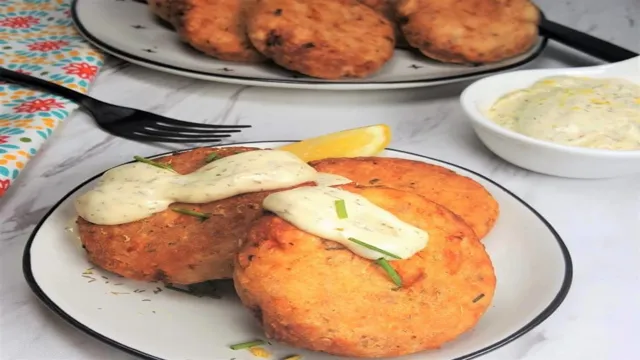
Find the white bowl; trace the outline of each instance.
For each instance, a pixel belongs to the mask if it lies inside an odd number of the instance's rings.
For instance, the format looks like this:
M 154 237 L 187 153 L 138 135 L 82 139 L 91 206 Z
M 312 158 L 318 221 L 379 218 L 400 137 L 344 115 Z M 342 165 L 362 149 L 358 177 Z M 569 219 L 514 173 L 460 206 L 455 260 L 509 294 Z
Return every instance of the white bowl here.
M 617 63 L 591 67 L 526 70 L 518 71 L 491 76 L 475 82 L 466 88 L 461 95 L 461 104 L 469 119 L 473 128 L 480 139 L 492 152 L 507 161 L 523 168 L 544 174 L 572 178 L 609 178 L 640 173 L 640 150 L 625 151 L 585 148 L 561 145 L 529 137 L 498 125 L 484 115 L 484 111 L 488 110 L 499 98 L 510 92 L 528 87 L 544 77 L 563 75 L 602 78 L 623 78 L 640 84 L 640 56 L 628 60 Z

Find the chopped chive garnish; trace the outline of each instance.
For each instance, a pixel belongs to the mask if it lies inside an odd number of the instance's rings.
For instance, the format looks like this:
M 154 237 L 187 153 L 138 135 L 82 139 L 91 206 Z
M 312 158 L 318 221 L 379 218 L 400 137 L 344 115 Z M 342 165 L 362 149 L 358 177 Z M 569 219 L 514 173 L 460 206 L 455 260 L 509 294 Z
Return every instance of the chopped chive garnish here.
M 265 341 L 261 340 L 255 340 L 257 341 L 253 341 L 236 344 L 229 346 L 233 350 L 237 350 L 244 349 L 265 344 Z
M 390 277 L 396 286 L 400 287 L 402 286 L 402 280 L 398 273 L 393 268 L 386 259 L 382 258 L 376 259 L 376 263 L 384 269 Z
M 474 303 L 475 303 L 479 301 L 480 300 L 485 297 L 485 294 L 482 293 L 480 294 L 471 301 Z
M 178 208 L 171 208 L 174 212 L 197 217 L 202 221 L 208 219 L 211 215 L 207 213 L 203 213 L 191 210 Z
M 380 253 L 396 259 L 401 259 L 401 257 L 374 246 L 351 237 L 347 239 L 357 244 Z
M 342 199 L 338 199 L 340 200 L 335 200 L 335 207 L 337 215 L 339 219 L 344 219 L 348 217 L 345 201 Z
M 205 160 L 206 163 L 209 163 L 213 161 L 218 159 L 220 156 L 216 153 L 212 153 L 208 155 Z
M 167 170 L 175 172 L 175 170 L 170 166 L 172 165 L 156 162 L 151 160 L 140 156 L 133 156 L 136 161 L 144 163 L 150 165 Z

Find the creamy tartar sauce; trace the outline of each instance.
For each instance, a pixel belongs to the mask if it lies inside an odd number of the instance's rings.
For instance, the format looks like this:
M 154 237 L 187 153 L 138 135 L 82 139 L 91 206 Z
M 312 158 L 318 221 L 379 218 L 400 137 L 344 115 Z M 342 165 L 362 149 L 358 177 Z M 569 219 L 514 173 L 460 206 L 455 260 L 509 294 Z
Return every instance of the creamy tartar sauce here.
M 353 181 L 345 177 L 338 175 L 326 173 L 318 173 L 315 182 L 318 186 L 334 186 L 348 184 L 353 182 Z
M 297 188 L 274 193 L 267 196 L 263 202 L 263 207 L 302 230 L 322 238 L 340 243 L 356 254 L 372 260 L 383 258 L 390 260 L 398 260 L 348 240 L 353 238 L 386 251 L 403 259 L 408 259 L 416 253 L 426 247 L 429 237 L 427 232 L 402 221 L 389 212 L 379 207 L 360 195 L 336 188 L 320 186 L 305 186 Z M 347 218 L 340 219 L 336 213 L 335 200 L 344 200 L 347 213 Z
M 127 164 L 108 170 L 100 179 L 96 187 L 76 199 L 75 206 L 78 215 L 91 223 L 103 225 L 115 225 L 136 221 L 167 209 L 171 203 L 178 202 L 198 204 L 211 202 L 245 193 L 285 188 L 316 180 L 318 173 L 310 166 L 293 154 L 285 151 L 275 150 L 256 150 L 237 154 L 216 160 L 189 174 L 183 175 L 142 162 Z
M 615 150 L 640 150 L 640 86 L 629 81 L 618 79 L 590 78 L 567 76 L 556 76 L 543 79 L 528 88 L 513 92 L 499 99 L 488 111 L 488 117 L 501 126 L 531 137 L 564 145 Z

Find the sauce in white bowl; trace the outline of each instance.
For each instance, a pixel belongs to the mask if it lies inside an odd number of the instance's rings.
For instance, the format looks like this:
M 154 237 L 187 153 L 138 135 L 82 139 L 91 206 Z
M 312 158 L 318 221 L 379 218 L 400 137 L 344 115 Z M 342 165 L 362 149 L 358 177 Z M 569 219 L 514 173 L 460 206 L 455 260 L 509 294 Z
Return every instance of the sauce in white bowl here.
M 593 79 L 621 79 L 636 85 L 640 84 L 640 56 L 623 62 L 592 67 L 528 70 L 512 72 L 489 77 L 475 82 L 465 89 L 461 96 L 461 104 L 479 138 L 494 153 L 509 162 L 526 169 L 550 175 L 574 178 L 606 178 L 640 173 L 640 149 L 620 150 L 584 147 L 555 143 L 546 139 L 541 139 L 526 135 L 498 124 L 487 115 L 492 106 L 501 98 L 510 93 L 531 87 L 536 82 L 546 78 L 559 76 L 582 77 Z

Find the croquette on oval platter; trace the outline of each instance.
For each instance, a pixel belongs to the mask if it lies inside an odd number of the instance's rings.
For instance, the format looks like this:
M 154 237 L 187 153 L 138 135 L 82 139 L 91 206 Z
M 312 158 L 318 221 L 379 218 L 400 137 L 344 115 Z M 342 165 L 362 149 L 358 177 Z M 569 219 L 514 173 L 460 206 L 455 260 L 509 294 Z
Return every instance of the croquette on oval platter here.
M 471 329 L 486 311 L 492 300 L 496 284 L 492 263 L 483 246 L 469 226 L 457 216 L 443 207 L 416 194 L 389 188 L 346 185 L 341 188 L 361 195 L 404 221 L 429 232 L 429 241 L 425 248 L 406 260 L 389 261 L 402 279 L 402 288 L 396 288 L 386 272 L 373 261 L 359 256 L 338 243 L 317 237 L 298 229 L 278 216 L 266 215 L 253 225 L 237 257 L 234 273 L 234 285 L 243 304 L 253 312 L 263 327 L 267 337 L 297 347 L 347 357 L 384 357 L 399 356 L 437 348 Z
M 106 270 L 131 279 L 146 281 L 161 281 L 174 284 L 192 284 L 211 280 L 231 278 L 234 258 L 241 242 L 245 239 L 250 224 L 263 214 L 262 200 L 273 191 L 263 191 L 243 194 L 205 204 L 190 204 L 174 203 L 171 207 L 211 214 L 209 218 L 204 221 L 197 217 L 176 212 L 168 209 L 141 220 L 119 225 L 95 225 L 78 216 L 77 221 L 80 239 L 92 263 Z M 220 158 L 242 152 L 259 149 L 246 147 L 225 147 L 223 148 L 200 148 L 156 159 L 154 161 L 170 164 L 174 170 L 181 174 L 191 173 L 206 164 L 206 158 L 214 152 Z
M 382 157 L 359 157 L 357 158 L 333 158 L 314 161 L 309 164 L 319 172 L 328 173 L 343 176 L 358 184 L 367 186 L 378 185 L 416 193 L 451 210 L 469 224 L 479 238 L 485 237 L 493 227 L 499 215 L 499 204 L 483 186 L 471 179 L 460 175 L 449 169 L 439 166 L 412 160 Z
M 393 25 L 382 14 L 355 0 L 253 0 L 249 9 L 247 19 L 247 33 L 254 46 L 262 53 L 284 68 L 314 77 L 326 79 L 361 78 L 374 74 L 393 56 L 395 41 Z
M 403 34 L 396 14 L 397 10 L 397 5 L 398 0 L 358 0 L 359 2 L 368 6 L 382 14 L 393 24 L 396 43 L 396 48 L 405 48 L 409 46 L 405 39 Z
M 540 17 L 539 11 L 534 4 L 527 0 L 398 0 L 397 10 L 403 32 L 409 44 L 430 58 L 448 63 L 479 64 L 498 62 L 525 52 L 535 44 L 538 38 L 538 24 Z
M 238 62 L 253 63 L 263 62 L 267 59 L 256 50 L 247 37 L 245 30 L 245 0 L 171 0 L 174 2 L 173 9 L 174 13 L 172 21 L 180 37 L 191 46 L 205 54 L 221 60 Z

